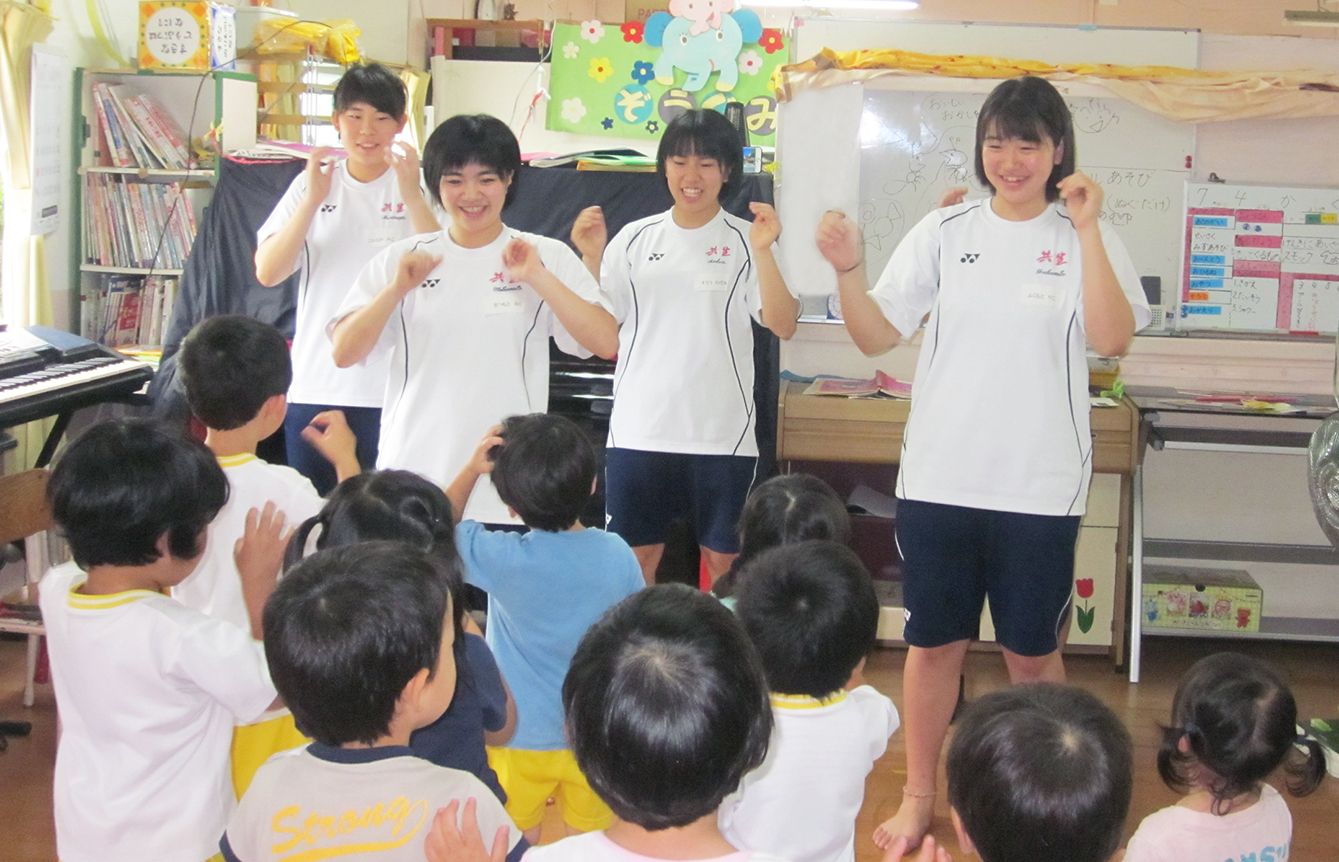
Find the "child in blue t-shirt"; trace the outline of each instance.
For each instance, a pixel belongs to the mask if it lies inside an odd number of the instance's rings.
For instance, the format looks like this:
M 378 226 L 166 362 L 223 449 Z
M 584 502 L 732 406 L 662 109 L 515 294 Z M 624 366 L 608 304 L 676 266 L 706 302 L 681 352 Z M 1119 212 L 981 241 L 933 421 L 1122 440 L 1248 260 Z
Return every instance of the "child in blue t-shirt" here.
M 567 824 L 580 832 L 608 828 L 613 813 L 590 789 L 565 741 L 561 688 L 576 647 L 588 628 L 609 608 L 644 585 L 641 570 L 629 546 L 617 535 L 583 527 L 577 518 L 594 488 L 597 460 L 593 446 L 578 426 L 562 417 L 543 413 L 510 417 L 483 440 L 475 455 L 446 491 L 455 511 L 460 513 L 479 476 L 489 472 L 501 499 L 530 528 L 529 532 L 488 531 L 478 522 L 465 520 L 456 527 L 456 543 L 465 565 L 465 580 L 490 594 L 487 640 L 514 695 L 518 714 L 516 733 L 507 748 L 490 748 L 490 761 L 508 795 L 507 812 L 532 841 L 537 839 L 547 799 L 555 797 Z

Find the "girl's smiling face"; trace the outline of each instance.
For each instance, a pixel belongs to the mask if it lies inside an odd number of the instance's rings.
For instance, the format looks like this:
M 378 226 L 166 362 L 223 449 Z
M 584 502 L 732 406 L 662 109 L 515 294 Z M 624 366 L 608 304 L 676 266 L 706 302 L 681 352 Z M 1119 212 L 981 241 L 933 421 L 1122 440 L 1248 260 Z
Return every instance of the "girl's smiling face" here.
M 333 123 L 338 131 L 342 147 L 348 154 L 348 160 L 356 165 L 373 171 L 379 176 L 388 166 L 385 156 L 389 148 L 405 125 L 406 117 L 397 118 L 378 110 L 367 103 L 355 102 L 333 116 Z
M 442 176 L 439 188 L 442 204 L 451 219 L 451 238 L 459 245 L 470 247 L 491 242 L 502 229 L 501 215 L 511 178 L 499 175 L 494 169 L 475 163 L 470 163 L 459 168 L 446 171 Z
M 727 177 L 719 161 L 714 158 L 690 154 L 671 156 L 665 160 L 665 175 L 668 188 L 672 196 L 676 213 L 687 217 L 690 222 L 706 221 L 713 217 L 719 208 L 719 195 Z
M 1025 220 L 1040 214 L 1048 203 L 1048 186 L 1053 169 L 1063 159 L 1063 146 L 1058 147 L 1047 135 L 1039 134 L 1040 141 L 1033 142 L 1020 138 L 1002 138 L 993 127 L 986 135 L 982 143 L 981 164 L 988 181 L 994 189 L 993 208 L 998 215 L 1013 220 Z

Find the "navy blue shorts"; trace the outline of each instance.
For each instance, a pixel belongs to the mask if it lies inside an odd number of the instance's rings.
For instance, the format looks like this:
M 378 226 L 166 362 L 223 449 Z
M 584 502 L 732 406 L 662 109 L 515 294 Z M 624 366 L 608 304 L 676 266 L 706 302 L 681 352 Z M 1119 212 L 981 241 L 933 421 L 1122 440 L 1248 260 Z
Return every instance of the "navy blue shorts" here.
M 896 527 L 897 544 L 903 560 L 902 573 L 907 618 L 904 636 L 908 644 L 927 648 L 977 638 L 983 602 L 988 599 L 997 642 L 1018 656 L 1044 656 L 1058 649 L 1058 633 L 1069 613 L 1080 516 L 1051 516 L 977 509 L 911 500 L 899 500 Z
M 378 408 L 289 403 L 284 425 L 287 464 L 308 478 L 321 496 L 327 496 L 337 483 L 336 473 L 333 467 L 318 450 L 301 437 L 301 432 L 317 414 L 329 410 L 342 410 L 351 429 L 356 437 L 356 457 L 364 470 L 376 467 L 382 409 Z
M 738 553 L 737 521 L 755 478 L 757 459 L 753 457 L 725 455 L 700 455 L 611 448 L 606 451 L 606 496 L 607 530 L 619 535 L 632 547 L 665 543 L 670 523 L 677 518 L 687 518 L 693 524 L 698 544 L 718 553 Z

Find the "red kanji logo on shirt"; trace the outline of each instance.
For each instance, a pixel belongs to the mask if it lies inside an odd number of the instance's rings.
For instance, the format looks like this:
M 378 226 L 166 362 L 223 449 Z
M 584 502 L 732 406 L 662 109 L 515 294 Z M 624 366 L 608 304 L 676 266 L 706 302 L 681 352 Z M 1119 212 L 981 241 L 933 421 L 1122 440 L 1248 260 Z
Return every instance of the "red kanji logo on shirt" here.
M 1057 252 L 1054 261 L 1057 266 L 1062 265 L 1066 262 L 1066 254 L 1063 252 Z
M 398 213 L 402 213 L 405 208 L 405 204 L 402 202 L 396 204 L 395 211 Z
M 1037 260 L 1038 263 L 1044 262 L 1048 263 L 1052 262 L 1052 251 L 1046 250 L 1041 253 Z
M 382 205 L 381 212 L 393 212 L 393 203 L 387 202 Z
M 722 247 L 721 252 L 721 257 L 728 257 L 730 254 L 730 249 L 727 245 L 727 247 Z
M 490 283 L 503 283 L 506 279 L 503 272 L 495 272 L 493 276 L 490 279 Z
M 714 256 L 718 254 L 718 248 L 714 246 L 709 248 L 707 252 L 707 256 Z

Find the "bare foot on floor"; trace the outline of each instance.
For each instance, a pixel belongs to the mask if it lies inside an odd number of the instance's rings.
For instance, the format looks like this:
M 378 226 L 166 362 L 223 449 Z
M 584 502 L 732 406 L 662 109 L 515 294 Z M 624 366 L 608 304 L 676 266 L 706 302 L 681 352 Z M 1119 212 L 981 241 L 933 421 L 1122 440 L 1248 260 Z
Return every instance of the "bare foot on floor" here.
M 904 793 L 901 805 L 896 814 L 876 828 L 873 835 L 874 843 L 881 849 L 887 850 L 899 839 L 905 839 L 904 852 L 915 849 L 929 831 L 933 819 L 934 795 L 916 796 Z

